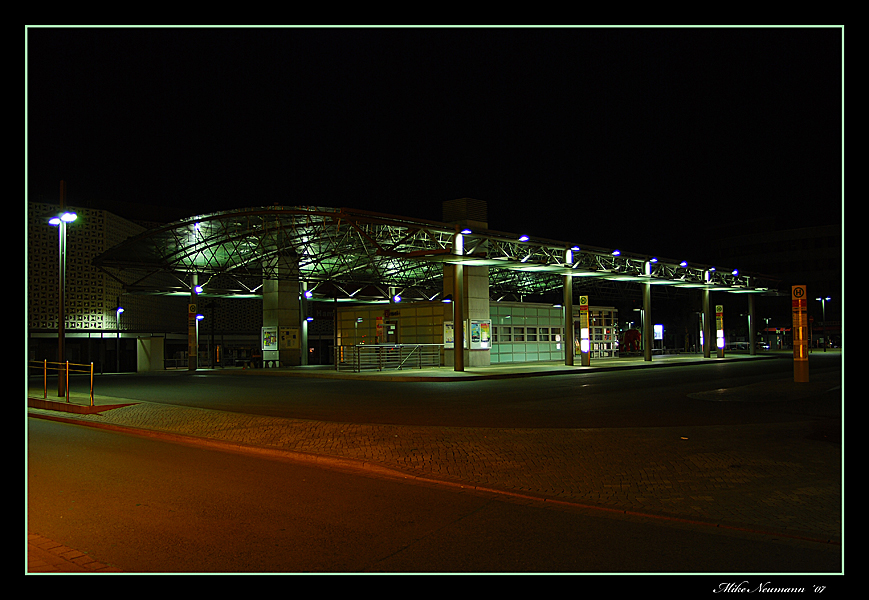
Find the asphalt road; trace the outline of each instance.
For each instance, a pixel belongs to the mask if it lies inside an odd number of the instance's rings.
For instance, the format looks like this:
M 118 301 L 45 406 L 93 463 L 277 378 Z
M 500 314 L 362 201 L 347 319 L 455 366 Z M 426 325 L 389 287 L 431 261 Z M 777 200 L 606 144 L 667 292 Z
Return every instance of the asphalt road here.
M 301 465 L 285 461 L 201 448 L 64 423 L 28 418 L 28 529 L 128 573 L 721 573 L 709 579 L 676 581 L 681 594 L 692 591 L 707 593 L 726 582 L 773 583 L 777 585 L 827 584 L 821 576 L 810 580 L 784 573 L 836 572 L 840 558 L 840 547 L 671 521 L 666 522 L 523 501 L 514 498 Z M 623 590 L 640 584 L 633 580 L 612 584 Z M 759 572 L 779 573 L 775 578 L 748 574 Z M 648 585 L 665 585 L 659 578 Z
M 816 416 L 838 418 L 840 411 L 841 354 L 825 356 L 815 353 L 812 358 L 812 385 L 794 384 L 792 360 L 775 359 L 688 366 L 495 380 L 427 382 L 354 381 L 246 374 L 240 371 L 169 372 L 139 375 L 129 374 L 101 376 L 96 383 L 97 392 L 106 396 L 266 416 L 338 422 L 426 426 L 471 427 L 575 428 L 720 425 L 773 422 Z M 750 394 L 752 402 L 718 402 L 701 394 L 724 390 L 744 390 Z

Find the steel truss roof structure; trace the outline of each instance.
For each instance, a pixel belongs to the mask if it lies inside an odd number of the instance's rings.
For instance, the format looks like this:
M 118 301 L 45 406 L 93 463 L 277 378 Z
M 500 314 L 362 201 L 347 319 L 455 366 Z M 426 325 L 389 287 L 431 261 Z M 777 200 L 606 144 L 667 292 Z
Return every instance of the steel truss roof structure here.
M 628 289 L 637 289 L 636 283 L 648 282 L 663 289 L 703 288 L 734 293 L 761 293 L 771 291 L 774 280 L 703 265 L 692 265 L 600 248 L 580 248 L 569 243 L 491 231 L 460 231 L 455 224 L 415 219 L 344 208 L 270 206 L 227 211 L 191 217 L 140 233 L 96 257 L 92 263 L 122 283 L 127 293 L 190 294 L 191 274 L 195 272 L 207 295 L 226 296 L 257 295 L 264 279 L 304 281 L 315 297 L 360 300 L 387 299 L 392 288 L 405 299 L 434 300 L 443 296 L 443 263 L 487 266 L 492 300 L 561 293 L 564 275 L 573 275 L 574 293 L 591 293 L 597 298 L 623 297 Z M 453 250 L 458 233 L 462 234 L 463 249 L 460 255 Z M 297 265 L 297 269 L 288 269 L 280 263 Z

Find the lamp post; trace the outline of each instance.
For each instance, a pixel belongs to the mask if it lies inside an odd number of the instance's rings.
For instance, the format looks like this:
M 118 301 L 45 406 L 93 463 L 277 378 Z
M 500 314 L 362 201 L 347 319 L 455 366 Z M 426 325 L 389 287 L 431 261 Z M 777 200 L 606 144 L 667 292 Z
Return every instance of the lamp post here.
M 826 348 L 828 343 L 826 331 L 825 314 L 825 302 L 832 299 L 829 297 L 822 298 L 815 298 L 822 303 L 822 316 L 823 330 L 824 348 L 824 352 L 826 352 Z
M 77 216 L 74 212 L 64 210 L 65 183 L 61 181 L 60 213 L 49 218 L 48 224 L 58 227 L 59 235 L 59 243 L 58 320 L 58 364 L 63 363 L 65 359 L 65 339 L 64 335 L 65 317 L 64 294 L 65 290 L 66 260 L 66 225 L 76 220 Z M 59 366 L 58 371 L 58 397 L 66 397 L 66 385 L 65 378 L 61 376 Z
M 121 354 L 120 345 L 120 320 L 120 314 L 124 312 L 124 308 L 120 306 L 118 301 L 118 305 L 116 309 L 116 372 L 120 374 L 120 352 Z

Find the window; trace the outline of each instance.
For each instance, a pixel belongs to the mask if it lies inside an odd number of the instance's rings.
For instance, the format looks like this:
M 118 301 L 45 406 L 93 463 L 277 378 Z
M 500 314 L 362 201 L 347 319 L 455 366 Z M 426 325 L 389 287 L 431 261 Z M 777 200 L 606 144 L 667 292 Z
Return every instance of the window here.
M 534 342 L 538 341 L 537 327 L 527 327 L 526 330 L 526 341 L 530 342 Z
M 513 341 L 518 342 L 525 342 L 525 327 L 513 327 Z
M 539 341 L 543 342 L 547 342 L 550 341 L 549 328 L 540 328 L 539 331 Z

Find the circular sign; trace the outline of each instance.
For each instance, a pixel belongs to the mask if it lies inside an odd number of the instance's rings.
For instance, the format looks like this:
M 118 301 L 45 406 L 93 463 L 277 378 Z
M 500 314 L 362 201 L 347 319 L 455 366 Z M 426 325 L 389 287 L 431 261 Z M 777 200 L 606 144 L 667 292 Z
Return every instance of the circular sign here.
M 805 294 L 805 288 L 801 286 L 795 286 L 793 289 L 793 296 L 797 298 L 802 298 Z

